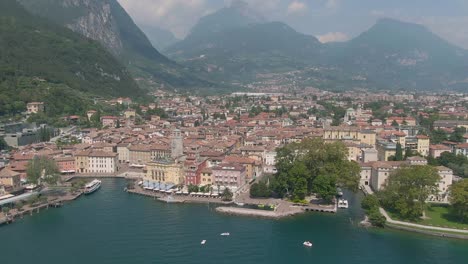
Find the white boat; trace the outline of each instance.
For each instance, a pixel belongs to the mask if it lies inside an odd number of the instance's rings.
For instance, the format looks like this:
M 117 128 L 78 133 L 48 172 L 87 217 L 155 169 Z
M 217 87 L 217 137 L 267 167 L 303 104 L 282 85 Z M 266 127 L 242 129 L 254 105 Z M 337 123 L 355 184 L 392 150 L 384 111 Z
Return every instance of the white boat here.
M 338 202 L 338 208 L 348 209 L 347 208 L 349 207 L 348 202 L 347 200 L 343 199 L 339 199 Z
M 202 240 L 201 243 L 203 246 L 206 242 L 206 240 Z
M 224 236 L 228 236 L 231 234 L 228 232 L 224 232 L 226 233 L 222 233 L 219 235 Z
M 304 244 L 303 245 L 307 247 L 312 247 L 312 243 L 310 241 L 306 241 L 302 243 Z
M 96 179 L 85 185 L 84 195 L 85 194 L 90 194 L 94 192 L 100 188 L 101 186 L 101 181 Z

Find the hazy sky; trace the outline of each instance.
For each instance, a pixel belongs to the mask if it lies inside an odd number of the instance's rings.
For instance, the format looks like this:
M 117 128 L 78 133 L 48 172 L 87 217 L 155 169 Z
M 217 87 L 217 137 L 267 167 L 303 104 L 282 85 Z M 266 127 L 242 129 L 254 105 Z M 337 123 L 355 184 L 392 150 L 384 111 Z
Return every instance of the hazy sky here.
M 333 41 L 343 41 L 355 36 L 372 26 L 379 17 L 390 17 L 406 21 L 424 24 L 434 32 L 453 43 L 468 49 L 468 0 L 243 0 L 249 3 L 252 8 L 262 13 L 267 19 L 285 22 L 300 32 L 317 36 L 322 42 Z M 182 38 L 187 34 L 199 18 L 230 4 L 231 0 L 118 0 L 138 25 L 152 25 L 172 31 L 177 37 Z

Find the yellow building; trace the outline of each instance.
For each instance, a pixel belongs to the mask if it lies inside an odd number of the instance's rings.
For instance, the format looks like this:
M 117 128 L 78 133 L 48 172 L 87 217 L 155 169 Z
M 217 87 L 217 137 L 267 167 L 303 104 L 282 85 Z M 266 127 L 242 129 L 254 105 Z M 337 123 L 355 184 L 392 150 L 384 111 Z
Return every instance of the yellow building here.
M 89 165 L 89 157 L 90 151 L 81 151 L 83 152 L 78 152 L 75 156 L 75 168 L 77 173 L 88 173 Z
M 325 140 L 345 140 L 356 141 L 361 144 L 366 144 L 371 146 L 375 146 L 376 142 L 376 134 L 374 131 L 370 130 L 361 129 L 357 127 L 333 126 L 329 126 L 324 129 L 324 133 L 323 138 Z
M 212 185 L 214 181 L 212 171 L 210 168 L 206 168 L 201 171 L 201 177 L 200 181 L 201 185 L 205 186 L 206 185 Z
M 388 161 L 390 156 L 395 156 L 396 152 L 396 144 L 392 142 L 380 142 L 377 144 L 378 160 L 381 161 Z
M 147 171 L 144 178 L 145 181 L 158 182 L 175 185 L 184 184 L 184 178 L 185 174 L 184 171 L 183 164 L 175 161 L 175 160 L 168 158 L 167 159 L 163 159 L 150 162 L 146 163 L 146 169 Z
M 20 175 L 20 174 L 9 169 L 5 168 L 4 168 L 0 170 L 0 185 L 3 185 L 5 189 L 7 189 L 13 191 L 19 190 L 21 186 Z
M 426 156 L 430 156 L 429 155 L 430 137 L 423 135 L 418 135 L 417 138 L 417 152 L 422 155 L 426 157 Z

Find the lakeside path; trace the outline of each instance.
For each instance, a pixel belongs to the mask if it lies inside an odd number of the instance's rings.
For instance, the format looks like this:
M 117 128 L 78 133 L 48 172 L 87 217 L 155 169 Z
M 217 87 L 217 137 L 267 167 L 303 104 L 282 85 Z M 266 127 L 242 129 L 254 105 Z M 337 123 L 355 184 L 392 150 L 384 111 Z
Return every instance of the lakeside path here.
M 381 214 L 385 217 L 389 227 L 414 232 L 422 233 L 431 235 L 451 237 L 464 239 L 468 239 L 468 230 L 448 228 L 442 227 L 431 226 L 418 224 L 402 221 L 395 220 L 391 218 L 384 208 L 380 207 L 379 210 Z M 364 192 L 367 194 L 374 194 L 370 186 L 364 186 Z
M 393 224 L 421 229 L 426 229 L 432 231 L 436 231 L 447 232 L 464 234 L 468 235 L 468 230 L 457 229 L 440 227 L 431 226 L 423 225 L 407 222 L 395 220 L 393 220 L 383 208 L 379 208 L 380 213 L 386 218 L 388 223 Z

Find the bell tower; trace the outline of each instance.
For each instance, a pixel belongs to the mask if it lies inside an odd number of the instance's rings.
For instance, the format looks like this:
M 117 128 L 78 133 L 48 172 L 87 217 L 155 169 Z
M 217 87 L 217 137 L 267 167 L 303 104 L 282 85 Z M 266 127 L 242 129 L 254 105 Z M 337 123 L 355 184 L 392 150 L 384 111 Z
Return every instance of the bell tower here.
M 174 159 L 181 157 L 183 154 L 183 139 L 181 131 L 178 129 L 174 129 L 171 134 L 171 157 Z

